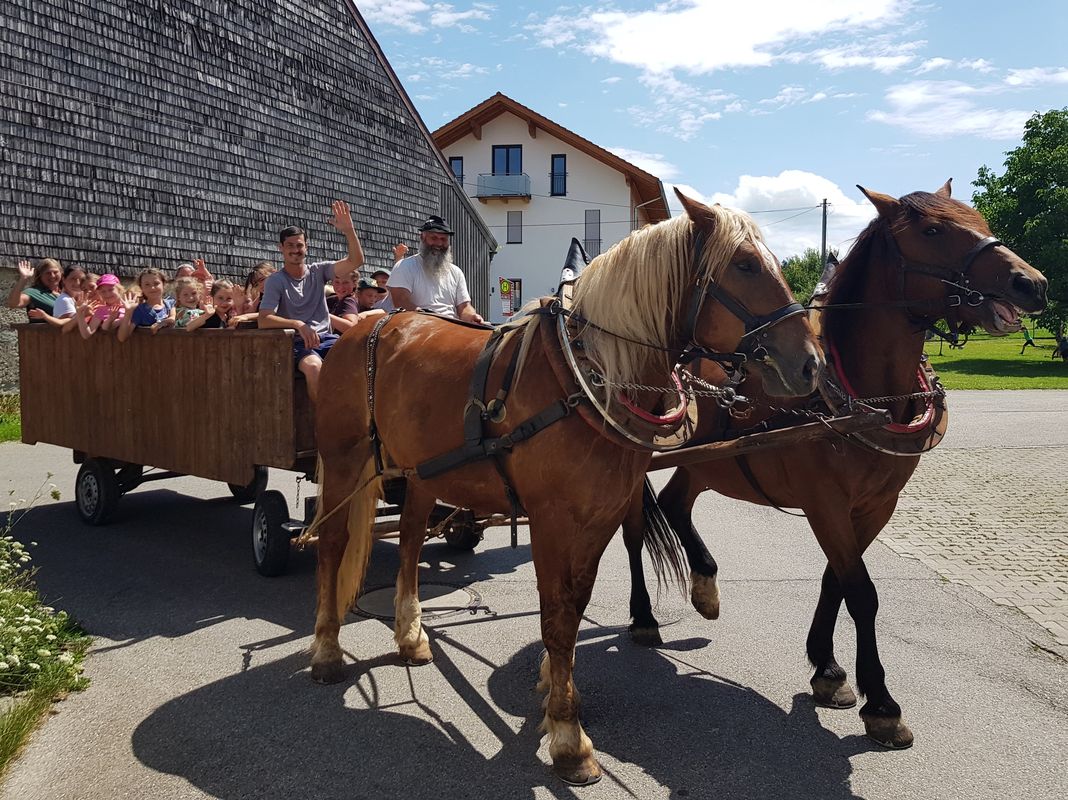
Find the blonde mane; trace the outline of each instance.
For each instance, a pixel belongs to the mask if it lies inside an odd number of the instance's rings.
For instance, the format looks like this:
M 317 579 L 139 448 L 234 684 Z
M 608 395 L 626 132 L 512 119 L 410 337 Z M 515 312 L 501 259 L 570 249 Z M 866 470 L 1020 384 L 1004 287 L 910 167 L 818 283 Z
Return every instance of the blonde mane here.
M 575 286 L 574 305 L 577 314 L 597 326 L 620 336 L 664 348 L 679 346 L 689 302 L 689 294 L 697 276 L 691 274 L 693 251 L 693 221 L 685 214 L 635 232 L 592 261 L 583 271 Z M 632 343 L 587 326 L 582 333 L 584 353 L 609 383 L 629 383 L 641 380 L 652 368 L 670 369 L 665 351 Z M 763 241 L 759 229 L 751 219 L 741 212 L 716 205 L 708 209 L 715 218 L 715 234 L 704 245 L 699 277 L 714 280 L 738 247 L 747 239 Z

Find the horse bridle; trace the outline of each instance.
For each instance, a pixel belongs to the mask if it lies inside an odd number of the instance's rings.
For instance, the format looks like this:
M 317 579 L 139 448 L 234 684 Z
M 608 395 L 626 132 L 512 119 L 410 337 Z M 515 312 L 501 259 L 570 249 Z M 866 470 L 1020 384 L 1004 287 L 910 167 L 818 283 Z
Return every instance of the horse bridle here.
M 704 280 L 700 275 L 700 265 L 706 238 L 702 230 L 695 235 L 692 269 L 695 279 L 685 326 L 688 344 L 679 362 L 685 364 L 699 357 L 735 365 L 747 361 L 763 362 L 769 354 L 763 344 L 770 333 L 770 328 L 783 320 L 806 312 L 805 306 L 795 301 L 787 304 L 767 314 L 757 315 L 750 311 L 743 303 L 714 281 L 711 276 Z M 745 331 L 734 354 L 727 355 L 710 350 L 696 342 L 696 327 L 704 302 L 710 297 L 717 301 L 743 323 Z
M 983 237 L 964 255 L 961 266 L 957 269 L 936 265 L 910 261 L 905 258 L 892 233 L 890 239 L 898 255 L 901 264 L 900 293 L 901 301 L 905 303 L 905 282 L 909 273 L 915 273 L 935 278 L 947 287 L 943 308 L 950 333 L 942 332 L 932 321 L 925 325 L 925 329 L 953 344 L 957 344 L 959 340 L 959 323 L 950 317 L 952 310 L 966 304 L 970 307 L 977 307 L 987 300 L 995 296 L 970 287 L 969 271 L 975 260 L 989 248 L 1004 245 L 1001 241 L 993 236 Z M 910 315 L 926 322 L 927 318 L 915 315 Z M 906 310 L 915 303 L 905 304 Z M 960 292 L 953 293 L 954 288 Z

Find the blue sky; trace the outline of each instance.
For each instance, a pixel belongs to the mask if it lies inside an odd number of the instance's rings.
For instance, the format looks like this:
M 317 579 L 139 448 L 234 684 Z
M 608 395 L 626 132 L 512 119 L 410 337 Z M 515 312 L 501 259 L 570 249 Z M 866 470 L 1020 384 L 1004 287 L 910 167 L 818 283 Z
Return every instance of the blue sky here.
M 952 176 L 955 196 L 969 201 L 979 165 L 1001 169 L 1005 151 L 1020 145 L 1024 121 L 1033 113 L 1068 106 L 1068 5 L 1060 0 L 1027 2 L 888 0 L 667 0 L 580 4 L 480 2 L 441 3 L 430 0 L 358 0 L 358 5 L 431 131 L 499 91 L 659 176 L 673 202 L 672 184 L 697 197 L 754 212 L 777 255 L 789 256 L 820 242 L 820 212 L 812 209 L 826 196 L 833 204 L 829 220 L 828 245 L 846 247 L 874 212 L 854 184 L 897 196 L 918 189 L 934 190 Z

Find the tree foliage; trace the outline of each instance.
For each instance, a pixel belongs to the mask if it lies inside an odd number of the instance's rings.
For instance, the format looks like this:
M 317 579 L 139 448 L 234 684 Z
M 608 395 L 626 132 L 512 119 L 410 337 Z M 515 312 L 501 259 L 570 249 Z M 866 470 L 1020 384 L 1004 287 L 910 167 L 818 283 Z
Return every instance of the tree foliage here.
M 799 302 L 807 304 L 818 281 L 823 271 L 824 266 L 820 257 L 820 250 L 813 248 L 807 248 L 802 255 L 788 257 L 781 262 L 785 279 Z M 828 250 L 828 256 L 837 256 L 837 250 Z
M 1006 153 L 1003 174 L 999 176 L 986 166 L 981 167 L 973 184 L 978 189 L 973 195 L 974 205 L 985 217 L 995 235 L 1049 279 L 1049 308 L 1038 317 L 1038 323 L 1049 330 L 1063 331 L 1068 320 L 1068 108 L 1033 115 L 1025 125 L 1022 145 Z

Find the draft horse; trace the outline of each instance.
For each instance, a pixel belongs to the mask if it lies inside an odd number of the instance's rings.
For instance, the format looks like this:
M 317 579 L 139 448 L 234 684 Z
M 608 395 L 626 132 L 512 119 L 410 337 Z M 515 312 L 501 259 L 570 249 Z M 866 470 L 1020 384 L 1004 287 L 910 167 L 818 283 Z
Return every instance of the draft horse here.
M 879 211 L 831 278 L 824 308 L 813 312 L 828 362 L 819 395 L 774 404 L 795 411 L 829 403 L 845 408 L 858 401 L 890 410 L 894 422 L 882 430 L 849 438 L 833 438 L 680 467 L 659 495 L 659 502 L 685 553 L 691 572 L 691 599 L 698 612 L 711 620 L 719 617 L 718 567 L 692 526 L 692 509 L 698 495 L 707 490 L 752 503 L 802 509 L 828 561 L 807 642 L 807 656 L 816 670 L 811 680 L 815 702 L 834 708 L 851 708 L 858 701 L 833 653 L 833 630 L 843 599 L 857 629 L 857 688 L 867 700 L 860 712 L 868 736 L 888 748 L 910 747 L 914 738 L 889 692 L 876 644 L 877 593 L 861 556 L 890 519 L 900 494 L 919 462 L 919 454 L 937 443 L 945 429 L 934 430 L 935 417 L 946 413 L 937 386 L 917 386 L 926 330 L 945 319 L 952 337 L 975 326 L 1000 336 L 1020 329 L 1020 312 L 1038 312 L 1045 306 L 1046 278 L 994 237 L 980 213 L 952 198 L 949 181 L 936 193 L 916 192 L 897 199 L 859 187 Z M 632 572 L 632 634 L 636 641 L 652 645 L 661 641 L 642 574 L 643 521 L 633 505 L 623 528 Z M 701 427 L 693 441 L 721 438 L 738 422 L 711 404 L 701 405 Z M 738 391 L 756 401 L 745 427 L 775 422 L 776 414 L 761 399 L 760 378 L 754 374 L 743 380 Z M 655 565 L 679 560 L 678 552 L 654 556 Z M 666 540 L 646 534 L 651 549 Z M 706 365 L 702 374 L 714 378 L 717 369 Z
M 546 651 L 539 686 L 547 692 L 543 728 L 548 731 L 554 771 L 569 784 L 589 784 L 602 774 L 578 718 L 579 697 L 571 677 L 579 622 L 589 599 L 602 553 L 626 514 L 631 494 L 643 483 L 651 451 L 627 447 L 602 423 L 588 419 L 586 399 L 564 384 L 552 360 L 562 357 L 553 317 L 541 316 L 539 336 L 509 336 L 487 376 L 488 397 L 500 390 L 513 348 L 530 345 L 504 407 L 485 418 L 486 434 L 502 441 L 544 410 L 563 405 L 565 414 L 539 433 L 500 450 L 499 458 L 474 461 L 435 477 L 421 477 L 418 466 L 464 445 L 462 424 L 474 363 L 492 333 L 420 313 L 398 313 L 379 323 L 368 319 L 346 333 L 334 347 L 323 368 L 317 409 L 320 464 L 319 513 L 311 526 L 318 531 L 317 612 L 310 674 L 321 683 L 345 678 L 338 630 L 362 583 L 372 542 L 372 524 L 383 481 L 376 464 L 407 479 L 400 525 L 400 564 L 395 601 L 395 640 L 404 661 L 412 666 L 432 661 L 432 652 L 420 619 L 417 563 L 435 499 L 482 513 L 512 513 L 507 483 L 528 517 L 540 598 L 541 630 Z M 774 390 L 794 396 L 811 392 L 823 361 L 806 315 L 782 311 L 796 305 L 756 226 L 741 213 L 683 199 L 687 214 L 635 232 L 587 266 L 577 283 L 570 317 L 585 353 L 609 386 L 665 385 L 681 352 L 690 344 L 728 352 L 758 341 L 767 358 L 749 363 Z M 660 395 L 637 396 L 611 403 L 616 414 L 655 410 Z

